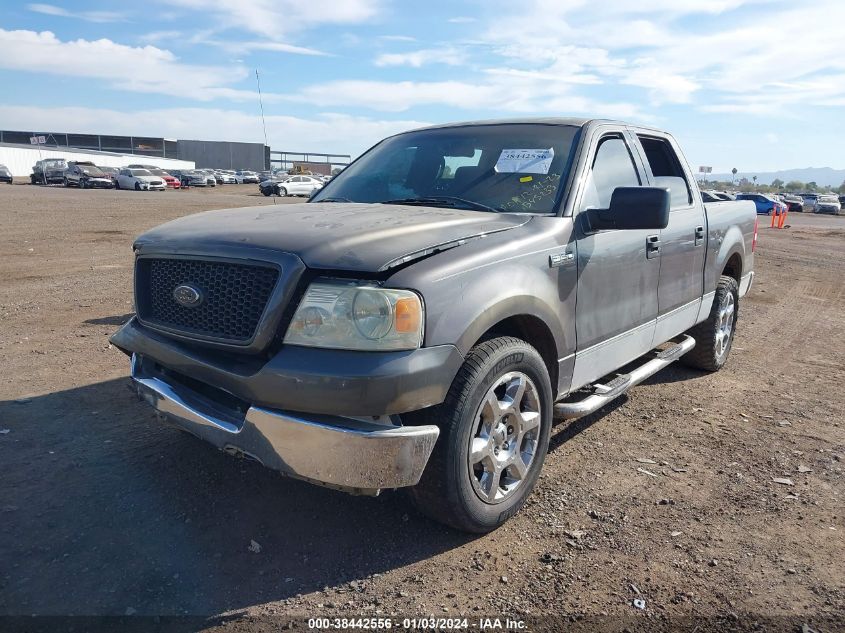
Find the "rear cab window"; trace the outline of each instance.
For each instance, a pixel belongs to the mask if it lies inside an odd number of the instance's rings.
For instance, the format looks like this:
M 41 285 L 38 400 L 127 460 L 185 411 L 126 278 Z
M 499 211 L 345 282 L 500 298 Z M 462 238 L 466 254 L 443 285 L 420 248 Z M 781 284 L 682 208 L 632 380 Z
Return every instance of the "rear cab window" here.
M 693 203 L 692 192 L 680 161 L 674 149 L 668 139 L 659 137 L 638 134 L 637 137 L 644 151 L 646 162 L 652 174 L 654 186 L 669 188 L 671 197 L 671 210 L 688 207 Z

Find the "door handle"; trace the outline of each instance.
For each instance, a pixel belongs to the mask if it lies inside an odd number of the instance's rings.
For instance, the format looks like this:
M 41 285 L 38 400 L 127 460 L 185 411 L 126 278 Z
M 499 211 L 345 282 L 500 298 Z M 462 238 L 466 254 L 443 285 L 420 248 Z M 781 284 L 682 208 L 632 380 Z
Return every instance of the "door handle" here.
M 695 245 L 697 246 L 703 243 L 705 235 L 703 226 L 698 226 L 695 230 Z
M 646 255 L 647 259 L 657 258 L 660 254 L 660 245 L 661 243 L 658 235 L 651 235 L 646 238 Z

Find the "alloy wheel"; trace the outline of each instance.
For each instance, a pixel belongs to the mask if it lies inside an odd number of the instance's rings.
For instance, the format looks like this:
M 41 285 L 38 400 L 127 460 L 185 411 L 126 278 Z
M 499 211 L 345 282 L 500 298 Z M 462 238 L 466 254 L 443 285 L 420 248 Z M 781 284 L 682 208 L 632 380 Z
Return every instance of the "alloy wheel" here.
M 473 489 L 481 500 L 491 505 L 501 503 L 513 495 L 526 479 L 536 456 L 541 421 L 540 400 L 537 388 L 528 376 L 521 372 L 510 372 L 500 377 L 489 389 L 476 412 L 474 431 L 470 439 L 467 464 Z

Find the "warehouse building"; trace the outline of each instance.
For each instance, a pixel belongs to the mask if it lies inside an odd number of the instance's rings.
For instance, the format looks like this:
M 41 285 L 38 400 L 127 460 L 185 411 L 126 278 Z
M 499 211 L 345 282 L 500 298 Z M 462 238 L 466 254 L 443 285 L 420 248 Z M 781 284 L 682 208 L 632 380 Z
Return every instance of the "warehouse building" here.
M 289 169 L 298 165 L 315 173 L 330 173 L 334 167 L 345 167 L 350 161 L 350 155 L 273 151 L 262 143 L 176 139 L 158 137 L 85 134 L 61 132 L 41 132 L 0 130 L 0 151 L 0 164 L 6 164 L 15 176 L 28 176 L 36 159 L 30 162 L 29 151 L 41 151 L 41 158 L 64 158 L 68 160 L 88 160 L 104 166 L 122 166 L 132 163 L 150 164 L 175 169 L 197 168 L 263 170 L 274 168 Z

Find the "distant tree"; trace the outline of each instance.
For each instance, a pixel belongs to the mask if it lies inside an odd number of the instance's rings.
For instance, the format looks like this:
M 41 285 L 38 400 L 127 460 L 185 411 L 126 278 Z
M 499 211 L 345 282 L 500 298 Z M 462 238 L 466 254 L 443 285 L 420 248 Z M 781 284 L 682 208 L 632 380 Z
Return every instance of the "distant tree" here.
M 738 170 L 735 166 L 734 168 L 732 168 L 731 172 L 733 176 L 732 180 L 731 182 L 733 183 L 735 179 L 737 172 L 738 174 Z
M 744 177 L 740 179 L 738 183 L 737 183 L 739 187 L 743 189 L 747 189 L 750 185 L 750 181 L 745 177 Z
M 811 192 L 815 192 L 818 188 L 818 186 L 816 182 L 815 181 L 811 181 L 806 183 L 806 189 Z
M 774 179 L 771 184 L 772 187 L 779 190 L 779 189 L 783 188 L 784 184 L 784 182 L 780 179 Z
M 843 181 L 843 183 L 837 188 L 837 192 L 840 194 L 845 195 L 845 181 Z
M 801 181 L 793 180 L 786 183 L 785 188 L 789 191 L 795 192 L 797 191 L 801 191 L 805 189 L 805 183 Z
M 758 176 L 754 175 L 752 176 L 752 180 L 754 184 L 755 190 L 756 190 L 757 177 Z

